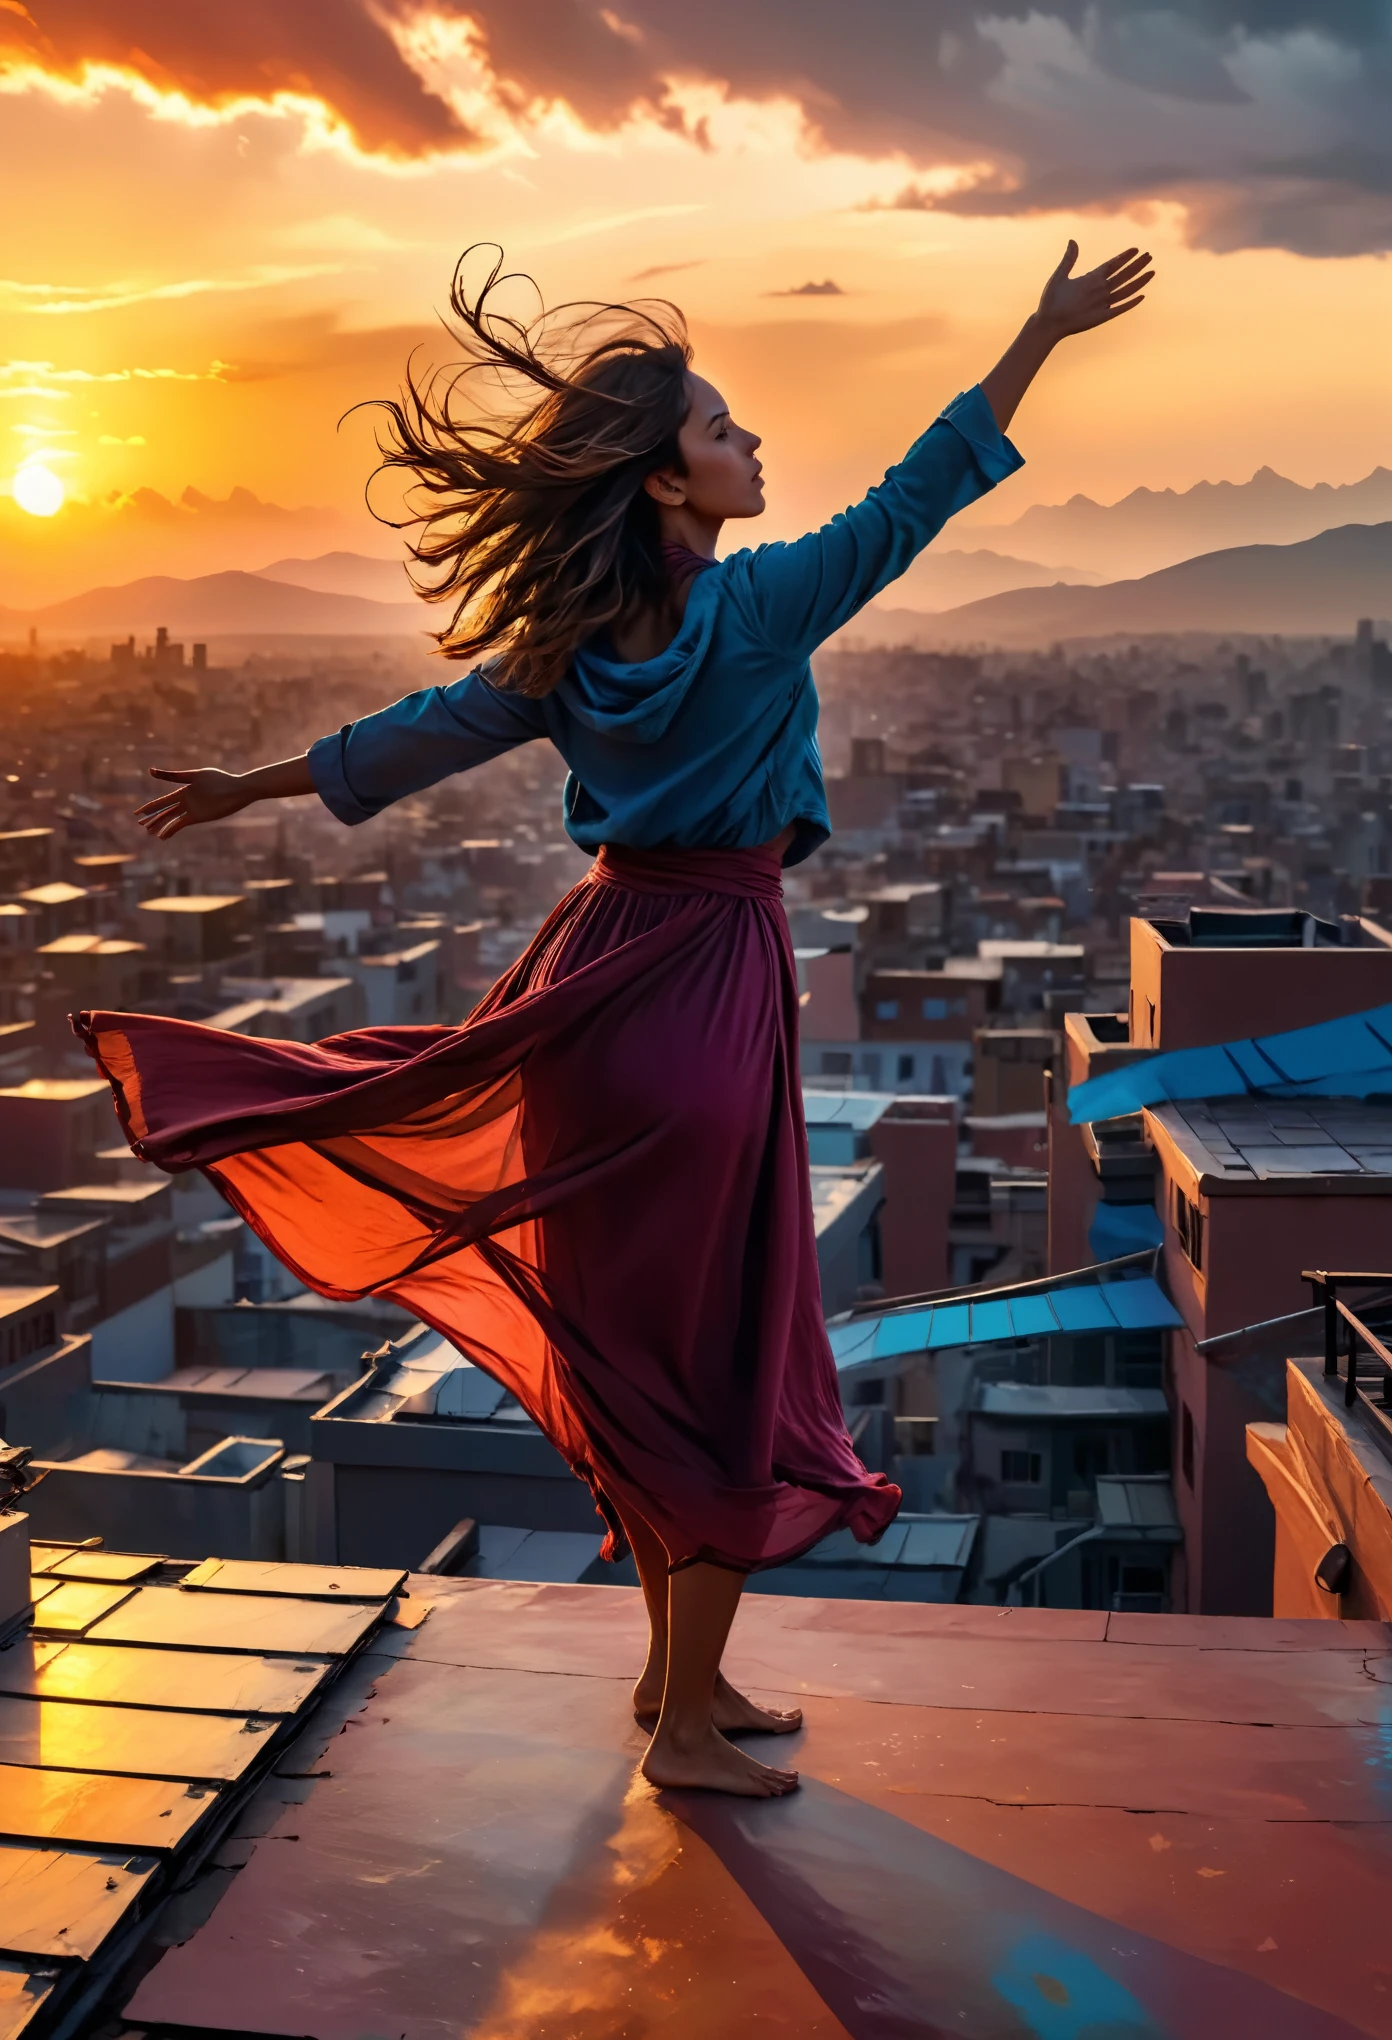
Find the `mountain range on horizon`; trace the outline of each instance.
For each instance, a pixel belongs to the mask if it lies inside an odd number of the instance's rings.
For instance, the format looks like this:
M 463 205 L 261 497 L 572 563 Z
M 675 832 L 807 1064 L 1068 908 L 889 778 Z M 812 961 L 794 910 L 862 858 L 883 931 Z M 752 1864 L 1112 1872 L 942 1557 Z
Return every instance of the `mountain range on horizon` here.
M 1012 590 L 935 615 L 873 606 L 846 628 L 846 641 L 944 646 L 984 645 L 1014 647 L 1117 635 L 1169 635 L 1186 632 L 1241 635 L 1350 636 L 1358 619 L 1368 617 L 1385 626 L 1392 613 L 1392 521 L 1330 529 L 1290 545 L 1261 545 L 1220 549 L 1138 578 L 1089 587 L 1062 585 Z
M 28 615 L 89 590 L 164 576 L 189 579 L 238 570 L 338 594 L 391 602 L 410 601 L 400 537 L 372 521 L 365 511 L 309 505 L 288 509 L 238 486 L 219 499 L 189 486 L 176 500 L 150 487 L 95 501 L 70 500 L 52 521 L 24 515 L 9 496 L 0 495 L 0 606 Z M 1018 587 L 1136 578 L 1210 551 L 1255 544 L 1291 544 L 1344 524 L 1392 521 L 1392 470 L 1379 466 L 1355 483 L 1300 485 L 1266 467 L 1243 483 L 1203 481 L 1184 491 L 1137 488 L 1110 505 L 1079 494 L 1062 503 L 1032 505 L 1009 523 L 993 522 L 1010 497 L 993 497 L 954 522 L 942 542 L 922 555 L 883 600 L 904 607 L 938 612 Z
M 257 636 L 405 636 L 423 633 L 430 625 L 430 614 L 418 600 L 390 602 L 350 593 L 311 588 L 268 575 L 232 570 L 188 579 L 153 575 L 119 586 L 97 588 L 32 611 L 0 609 L 0 634 L 36 629 L 40 632 L 95 637 L 107 634 L 151 633 L 163 624 L 177 637 L 203 639 Z
M 1076 562 L 1110 580 L 1139 577 L 1210 551 L 1257 544 L 1292 544 L 1342 526 L 1392 521 L 1392 470 L 1379 466 L 1356 483 L 1301 485 L 1263 466 L 1245 483 L 1201 481 L 1185 491 L 1139 487 L 1110 505 L 1079 494 L 1057 505 L 1034 505 L 1008 524 L 976 522 L 967 517 L 954 526 L 954 542 L 966 548 L 1002 551 L 1066 571 L 1066 562 Z
M 932 613 L 896 606 L 893 587 L 841 634 L 846 642 L 1021 646 L 1060 639 L 1192 631 L 1241 634 L 1348 635 L 1358 617 L 1392 618 L 1392 519 L 1332 529 L 1287 546 L 1261 545 L 1219 549 L 1142 577 L 1096 585 L 1037 579 Z M 72 639 L 150 633 L 161 623 L 181 638 L 219 639 L 276 636 L 418 638 L 422 643 L 437 615 L 416 598 L 389 599 L 406 581 L 400 564 L 337 551 L 313 559 L 283 558 L 256 572 L 234 570 L 186 579 L 160 575 L 99 589 L 29 611 L 0 608 L 0 637 L 20 638 L 30 628 Z M 997 579 L 1031 563 L 991 558 L 986 572 Z M 966 586 L 950 555 L 937 556 L 952 585 Z

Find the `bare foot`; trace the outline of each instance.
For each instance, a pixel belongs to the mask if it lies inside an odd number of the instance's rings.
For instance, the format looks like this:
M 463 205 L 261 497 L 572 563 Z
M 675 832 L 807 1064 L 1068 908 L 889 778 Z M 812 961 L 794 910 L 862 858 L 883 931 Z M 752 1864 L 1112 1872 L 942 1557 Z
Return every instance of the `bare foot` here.
M 703 1789 L 754 1798 L 780 1797 L 798 1788 L 798 1773 L 765 1766 L 727 1740 L 712 1724 L 703 1735 L 687 1741 L 668 1731 L 654 1738 L 640 1767 L 645 1778 L 656 1787 Z
M 795 1732 L 803 1726 L 803 1714 L 800 1708 L 784 1709 L 766 1708 L 753 1701 L 730 1684 L 723 1674 L 718 1674 L 716 1683 L 712 1719 L 715 1727 L 725 1735 L 752 1733 L 787 1734 Z M 660 1675 L 655 1681 L 646 1670 L 633 1692 L 634 1712 L 639 1725 L 651 1732 L 656 1726 L 660 1711 L 662 1688 Z

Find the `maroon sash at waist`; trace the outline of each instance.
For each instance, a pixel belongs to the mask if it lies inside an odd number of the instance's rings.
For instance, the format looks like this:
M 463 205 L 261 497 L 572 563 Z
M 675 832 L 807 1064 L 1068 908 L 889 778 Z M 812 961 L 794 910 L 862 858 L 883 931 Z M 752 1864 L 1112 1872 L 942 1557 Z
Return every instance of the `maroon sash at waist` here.
M 723 894 L 780 901 L 782 893 L 780 854 L 766 846 L 746 848 L 640 849 L 613 844 L 602 846 L 591 870 L 590 881 L 650 894 Z

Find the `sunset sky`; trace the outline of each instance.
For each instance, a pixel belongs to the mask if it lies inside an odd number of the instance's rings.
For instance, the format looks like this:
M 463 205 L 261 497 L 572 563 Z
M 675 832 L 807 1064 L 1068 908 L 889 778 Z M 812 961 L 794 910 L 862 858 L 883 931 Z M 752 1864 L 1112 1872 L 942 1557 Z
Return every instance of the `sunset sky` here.
M 1021 414 L 1016 437 L 1030 462 L 992 518 L 1081 490 L 1109 500 L 1131 488 L 1244 478 L 1265 462 L 1303 482 L 1351 480 L 1392 459 L 1389 327 L 1392 310 L 1392 57 L 1386 11 L 1347 0 L 1146 8 L 1124 0 L 1030 11 L 1020 0 L 694 0 L 488 0 L 475 7 L 387 0 L 249 0 L 220 10 L 163 0 L 0 0 L 0 179 L 8 196 L 0 303 L 0 601 L 51 599 L 102 578 L 256 563 L 306 546 L 393 550 L 357 506 L 370 460 L 370 421 L 337 419 L 354 400 L 394 390 L 411 346 L 448 361 L 448 342 L 432 321 L 465 244 L 496 239 L 550 298 L 670 293 L 689 313 L 701 365 L 765 442 L 770 507 L 760 535 L 786 535 L 858 495 L 958 388 L 978 378 L 1011 334 L 1070 233 L 1091 261 L 1136 240 L 1155 250 L 1161 275 L 1143 311 L 1100 336 L 1073 342 Z M 188 488 L 340 513 L 274 528 L 247 506 L 236 536 L 181 552 L 142 489 L 176 500 Z M 37 463 L 61 478 L 69 501 L 50 519 L 21 513 L 12 477 Z

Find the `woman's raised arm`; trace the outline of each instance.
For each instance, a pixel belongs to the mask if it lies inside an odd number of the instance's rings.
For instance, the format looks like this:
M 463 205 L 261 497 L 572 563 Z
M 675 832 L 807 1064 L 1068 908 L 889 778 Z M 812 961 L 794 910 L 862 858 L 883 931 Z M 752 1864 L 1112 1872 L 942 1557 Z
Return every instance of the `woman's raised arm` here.
M 1072 273 L 1079 252 L 1077 243 L 1071 239 L 1059 264 L 1046 283 L 1037 308 L 995 367 L 982 379 L 981 386 L 1002 434 L 1007 430 L 1023 396 L 1056 344 L 1061 340 L 1109 322 L 1138 306 L 1154 272 L 1148 268 L 1150 254 L 1131 247 L 1077 278 Z
M 764 545 L 732 561 L 732 588 L 742 589 L 752 624 L 777 648 L 798 654 L 809 653 L 898 577 L 950 519 L 1023 464 L 1004 432 L 1029 384 L 1059 340 L 1110 321 L 1141 302 L 1140 292 L 1150 280 L 1149 256 L 1130 249 L 1079 278 L 1072 275 L 1078 247 L 1071 241 L 1061 263 L 1047 282 L 1038 307 L 999 362 L 976 387 L 953 400 L 896 467 L 857 504 L 795 542 Z

